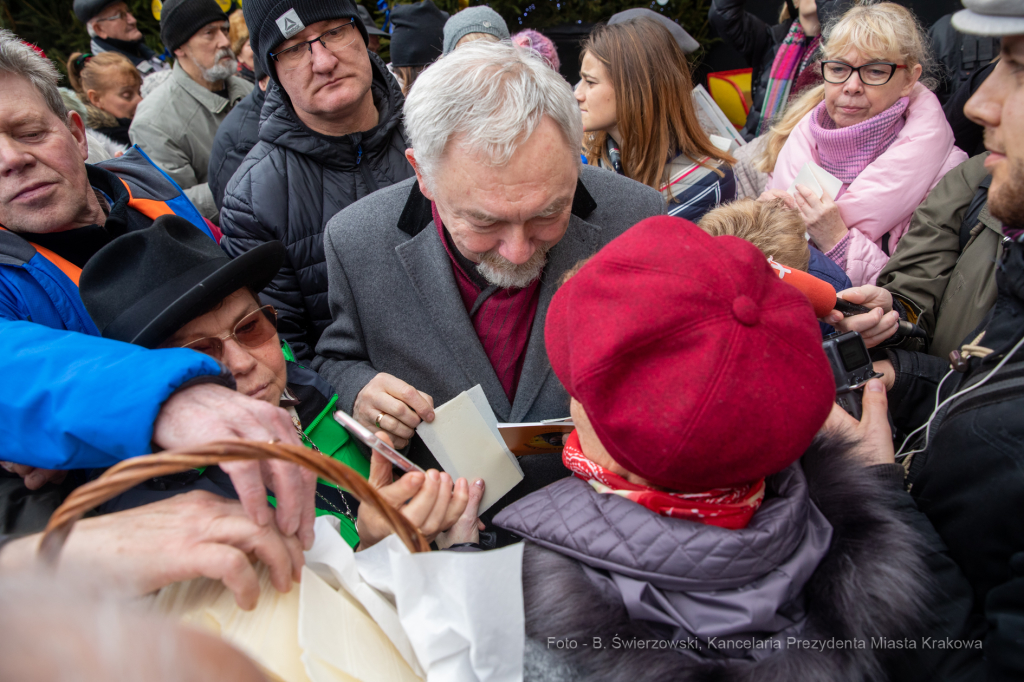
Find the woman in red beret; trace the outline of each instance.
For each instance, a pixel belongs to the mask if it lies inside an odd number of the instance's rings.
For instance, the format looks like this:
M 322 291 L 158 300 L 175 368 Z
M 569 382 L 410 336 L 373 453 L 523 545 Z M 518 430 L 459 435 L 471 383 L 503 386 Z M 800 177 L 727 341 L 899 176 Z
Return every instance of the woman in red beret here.
M 527 629 L 526 680 L 853 680 L 942 678 L 948 651 L 928 647 L 928 637 L 958 637 L 970 606 L 969 589 L 931 527 L 900 488 L 902 473 L 894 461 L 882 384 L 875 379 L 865 389 L 863 421 L 859 424 L 834 405 L 835 385 L 812 308 L 801 292 L 778 279 L 757 247 L 734 237 L 711 237 L 689 223 L 669 216 L 644 220 L 600 251 L 554 295 L 546 320 L 546 344 L 552 368 L 567 389 L 576 428 L 565 446 L 563 461 L 575 474 L 519 500 L 496 516 L 494 523 L 524 537 L 523 579 Z M 930 575 L 943 580 L 941 593 Z

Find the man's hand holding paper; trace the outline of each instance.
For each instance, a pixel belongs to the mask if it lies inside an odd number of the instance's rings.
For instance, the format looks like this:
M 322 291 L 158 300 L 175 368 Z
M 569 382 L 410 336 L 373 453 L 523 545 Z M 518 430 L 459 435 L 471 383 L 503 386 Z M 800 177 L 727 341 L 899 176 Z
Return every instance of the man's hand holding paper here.
M 378 374 L 364 386 L 355 399 L 353 409 L 353 416 L 372 431 L 384 431 L 390 436 L 395 448 L 402 449 L 407 445 L 420 422 L 431 422 L 434 418 L 433 398 L 393 375 L 382 372 Z

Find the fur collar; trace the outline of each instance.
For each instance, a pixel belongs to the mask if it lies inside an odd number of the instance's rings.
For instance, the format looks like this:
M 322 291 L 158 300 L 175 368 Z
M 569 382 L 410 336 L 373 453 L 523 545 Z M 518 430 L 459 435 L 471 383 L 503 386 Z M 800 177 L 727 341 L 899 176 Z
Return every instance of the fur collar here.
M 528 542 L 522 563 L 527 636 L 534 641 L 527 660 L 528 680 L 582 679 L 589 682 L 659 680 L 745 680 L 798 682 L 824 680 L 855 681 L 885 679 L 886 665 L 901 653 L 870 648 L 872 637 L 901 640 L 924 630 L 924 609 L 934 588 L 921 556 L 926 552 L 924 541 L 913 530 L 909 519 L 901 516 L 884 484 L 848 455 L 848 444 L 818 437 L 801 460 L 813 500 L 834 530 L 831 548 L 805 586 L 803 594 L 807 618 L 803 640 L 863 640 L 869 643 L 865 649 L 829 649 L 818 651 L 786 647 L 758 661 L 708 657 L 707 651 L 637 650 L 611 648 L 614 636 L 624 640 L 665 639 L 653 624 L 629 618 L 619 595 L 604 592 L 586 577 L 583 566 L 575 560 Z M 546 645 L 548 638 L 578 641 L 577 649 L 557 649 Z M 602 638 L 604 649 L 582 646 L 597 637 Z

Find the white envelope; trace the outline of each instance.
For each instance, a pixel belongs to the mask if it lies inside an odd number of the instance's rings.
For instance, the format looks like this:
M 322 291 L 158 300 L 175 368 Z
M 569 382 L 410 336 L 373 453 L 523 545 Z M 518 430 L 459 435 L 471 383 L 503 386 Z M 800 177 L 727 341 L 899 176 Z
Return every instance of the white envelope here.
M 481 478 L 485 483 L 485 491 L 479 510 L 482 514 L 521 481 L 524 475 L 514 454 L 510 451 L 498 429 L 496 418 L 481 387 L 477 385 L 434 410 L 435 418 L 433 422 L 423 422 L 415 429 L 443 469 L 454 479 L 464 477 L 470 484 Z
M 842 187 L 843 182 L 813 162 L 806 162 L 787 190 L 792 196 L 796 194 L 796 185 L 800 184 L 809 187 L 819 198 L 826 193 L 834 201 Z

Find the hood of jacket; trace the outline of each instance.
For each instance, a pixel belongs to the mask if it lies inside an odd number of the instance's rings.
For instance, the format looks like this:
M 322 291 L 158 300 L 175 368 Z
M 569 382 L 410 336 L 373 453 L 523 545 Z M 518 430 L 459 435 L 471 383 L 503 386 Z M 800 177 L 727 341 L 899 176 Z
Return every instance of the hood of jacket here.
M 662 516 L 620 496 L 597 493 L 589 484 L 575 477 L 566 478 L 508 507 L 494 522 L 537 544 L 573 558 L 588 567 L 587 574 L 602 590 L 620 595 L 631 618 L 667 625 L 671 631 L 703 638 L 777 634 L 800 626 L 804 617 L 800 593 L 828 550 L 833 530 L 809 497 L 807 482 L 800 466 L 795 464 L 767 480 L 766 500 L 745 529 L 733 530 Z
M 300 122 L 291 103 L 282 88 L 273 81 L 269 84 L 261 115 L 259 136 L 261 140 L 307 156 L 323 166 L 345 171 L 355 171 L 359 163 L 370 157 L 386 153 L 392 139 L 392 130 L 401 125 L 404 100 L 396 80 L 388 74 L 386 67 L 377 55 L 369 53 L 373 77 L 370 88 L 379 116 L 379 123 L 369 130 L 336 137 L 327 136 L 314 132 Z

